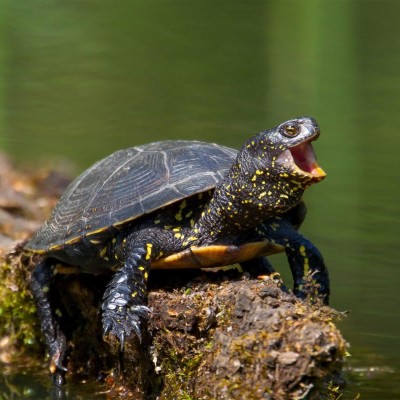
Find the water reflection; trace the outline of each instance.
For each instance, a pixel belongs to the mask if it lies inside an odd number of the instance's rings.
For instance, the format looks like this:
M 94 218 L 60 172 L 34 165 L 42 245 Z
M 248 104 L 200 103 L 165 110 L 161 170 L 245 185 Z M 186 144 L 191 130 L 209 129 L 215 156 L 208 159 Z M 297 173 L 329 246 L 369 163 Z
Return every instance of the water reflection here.
M 0 400 L 17 400 L 21 399 L 40 400 L 66 400 L 70 399 L 77 400 L 105 400 L 107 397 L 105 392 L 101 392 L 102 385 L 97 382 L 73 384 L 69 383 L 61 389 L 57 388 L 51 386 L 50 380 L 48 375 L 44 369 L 20 368 L 14 368 L 9 371 L 4 371 L 0 376 Z

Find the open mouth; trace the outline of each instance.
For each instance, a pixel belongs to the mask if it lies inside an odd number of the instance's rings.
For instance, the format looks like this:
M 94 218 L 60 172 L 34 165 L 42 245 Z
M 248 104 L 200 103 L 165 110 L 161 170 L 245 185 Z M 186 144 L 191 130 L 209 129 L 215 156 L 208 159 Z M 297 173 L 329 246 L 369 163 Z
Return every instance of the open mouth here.
M 317 162 L 316 157 L 314 150 L 310 141 L 298 145 L 287 149 L 280 154 L 277 159 L 278 162 L 285 167 L 297 173 L 297 174 L 304 175 L 315 180 L 322 180 L 326 175 L 325 171 L 321 168 Z

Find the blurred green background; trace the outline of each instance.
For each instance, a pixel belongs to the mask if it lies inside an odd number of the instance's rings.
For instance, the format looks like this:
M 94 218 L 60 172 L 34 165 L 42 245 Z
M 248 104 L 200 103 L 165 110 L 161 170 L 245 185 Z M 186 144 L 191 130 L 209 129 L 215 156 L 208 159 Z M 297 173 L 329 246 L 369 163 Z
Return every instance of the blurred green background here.
M 318 119 L 323 133 L 315 146 L 321 166 L 328 172 L 328 178 L 305 193 L 309 212 L 303 231 L 322 251 L 330 269 L 332 285 L 332 305 L 339 310 L 351 310 L 350 316 L 338 325 L 351 345 L 346 398 L 354 398 L 359 391 L 364 399 L 400 399 L 400 272 L 398 255 L 399 237 L 399 136 L 397 118 L 400 105 L 400 1 L 315 0 L 289 1 L 196 1 L 192 0 L 76 1 L 37 0 L 23 1 L 2 0 L 1 4 L 0 37 L 0 147 L 16 161 L 39 168 L 71 161 L 77 174 L 98 159 L 118 149 L 157 140 L 182 138 L 212 141 L 238 148 L 249 135 L 299 115 L 312 115 Z M 286 279 L 290 280 L 286 260 L 277 256 L 275 263 Z

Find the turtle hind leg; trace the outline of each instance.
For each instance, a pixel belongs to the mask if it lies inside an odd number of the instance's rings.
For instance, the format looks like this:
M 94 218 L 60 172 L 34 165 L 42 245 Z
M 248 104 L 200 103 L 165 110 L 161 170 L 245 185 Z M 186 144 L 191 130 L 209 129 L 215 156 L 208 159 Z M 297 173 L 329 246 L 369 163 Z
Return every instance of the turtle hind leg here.
M 52 292 L 51 287 L 54 282 L 54 266 L 48 260 L 44 260 L 37 265 L 32 274 L 30 283 L 38 314 L 42 333 L 44 336 L 50 357 L 50 368 L 53 378 L 53 383 L 57 386 L 63 385 L 65 378 L 65 373 L 67 370 L 64 364 L 68 347 L 66 337 L 60 326 L 60 319 L 54 306 L 54 300 L 51 295 Z

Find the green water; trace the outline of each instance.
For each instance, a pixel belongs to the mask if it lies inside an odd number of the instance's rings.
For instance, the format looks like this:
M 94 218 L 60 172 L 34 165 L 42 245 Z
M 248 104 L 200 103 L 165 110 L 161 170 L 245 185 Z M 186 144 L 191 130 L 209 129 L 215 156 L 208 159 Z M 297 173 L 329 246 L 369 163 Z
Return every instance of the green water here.
M 6 1 L 2 0 L 0 14 L 0 147 L 19 162 L 32 164 L 35 168 L 71 160 L 77 174 L 98 159 L 117 149 L 156 140 L 181 138 L 206 140 L 237 147 L 251 134 L 298 115 L 314 115 L 319 121 L 323 133 L 315 146 L 321 164 L 328 173 L 328 179 L 306 192 L 309 214 L 303 230 L 321 249 L 330 268 L 332 287 L 332 305 L 339 310 L 351 310 L 349 317 L 340 323 L 341 331 L 350 344 L 349 383 L 344 398 L 353 399 L 359 392 L 362 399 L 400 399 L 400 273 L 398 257 L 400 177 L 398 155 L 400 139 L 397 117 L 400 103 L 400 2 L 395 1 L 179 1 L 157 0 L 137 1 Z M 276 264 L 286 278 L 290 280 L 285 260 L 277 258 Z

